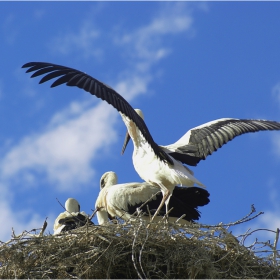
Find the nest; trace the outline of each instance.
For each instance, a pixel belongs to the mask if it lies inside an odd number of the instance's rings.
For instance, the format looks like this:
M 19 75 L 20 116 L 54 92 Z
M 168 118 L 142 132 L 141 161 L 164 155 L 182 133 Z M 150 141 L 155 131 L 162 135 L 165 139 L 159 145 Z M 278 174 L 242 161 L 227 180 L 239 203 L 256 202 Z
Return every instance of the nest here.
M 246 247 L 243 242 L 252 232 L 236 237 L 229 232 L 228 228 L 251 219 L 247 217 L 229 225 L 220 224 L 215 226 L 196 224 L 185 226 L 177 224 L 168 224 L 164 221 L 147 228 L 140 218 L 132 223 L 109 224 L 105 226 L 87 225 L 56 236 L 52 235 L 33 234 L 25 232 L 0 245 L 0 278 L 92 278 L 105 279 L 116 278 L 159 278 L 164 279 L 181 278 L 237 278 L 241 279 L 266 278 L 272 278 L 279 279 L 280 257 L 277 245 L 279 234 L 279 229 L 275 230 L 276 236 L 274 243 L 256 241 L 251 245 Z

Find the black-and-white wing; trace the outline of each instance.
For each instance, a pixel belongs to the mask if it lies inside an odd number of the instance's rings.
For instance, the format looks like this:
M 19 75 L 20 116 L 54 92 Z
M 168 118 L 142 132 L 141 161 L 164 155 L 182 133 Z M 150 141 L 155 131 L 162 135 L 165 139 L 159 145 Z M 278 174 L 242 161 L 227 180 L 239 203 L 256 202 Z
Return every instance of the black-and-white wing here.
M 134 122 L 141 132 L 146 140 L 151 146 L 154 152 L 158 157 L 158 158 L 171 164 L 173 164 L 172 160 L 154 141 L 144 121 L 135 111 L 127 101 L 119 94 L 109 86 L 96 79 L 85 73 L 75 69 L 50 63 L 40 62 L 31 62 L 23 65 L 22 68 L 28 68 L 25 73 L 34 72 L 31 77 L 35 77 L 43 75 L 45 76 L 40 80 L 40 84 L 56 78 L 56 80 L 52 83 L 51 87 L 55 87 L 65 83 L 68 86 L 75 86 L 80 88 L 105 101 L 109 104 L 128 117 Z
M 247 133 L 269 130 L 280 130 L 280 122 L 265 120 L 223 118 L 221 118 L 204 124 L 191 129 L 175 143 L 167 146 L 161 146 L 163 150 L 177 160 L 189 165 L 196 166 L 200 160 L 204 160 L 209 155 L 210 155 L 229 141 L 240 135 Z

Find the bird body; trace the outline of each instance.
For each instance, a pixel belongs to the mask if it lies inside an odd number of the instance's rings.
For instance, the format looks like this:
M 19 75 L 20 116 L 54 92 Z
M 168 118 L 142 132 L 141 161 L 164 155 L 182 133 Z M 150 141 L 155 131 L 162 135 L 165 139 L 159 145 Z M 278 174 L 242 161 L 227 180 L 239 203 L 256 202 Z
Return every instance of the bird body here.
M 129 133 L 134 145 L 133 156 L 132 155 L 133 162 L 135 169 L 138 173 L 142 179 L 151 184 L 163 184 L 167 188 L 171 188 L 178 184 L 188 186 L 193 186 L 195 183 L 202 186 L 204 185 L 193 176 L 193 172 L 185 166 L 180 162 L 176 160 L 171 156 L 169 156 L 174 165 L 167 162 L 161 161 L 156 155 L 148 142 L 146 141 L 141 132 L 137 127 L 134 122 L 129 119 L 125 115 L 121 113 L 122 118 L 128 129 Z M 137 110 L 141 112 L 141 116 L 143 117 L 143 113 L 138 109 Z M 166 176 L 167 173 L 171 176 Z
M 67 210 L 59 214 L 55 221 L 53 229 L 54 231 L 54 235 L 80 227 L 84 225 L 89 221 L 89 223 L 93 223 L 88 219 L 88 215 L 84 212 L 80 212 L 80 206 L 77 200 L 72 198 L 68 198 L 65 203 L 65 209 Z
M 191 171 L 179 161 L 176 160 L 171 156 L 168 157 L 173 164 L 163 161 L 159 159 L 151 148 L 150 144 L 146 141 L 141 132 L 138 128 L 135 123 L 126 116 L 124 114 L 120 113 L 124 122 L 127 127 L 129 135 L 133 141 L 134 147 L 132 158 L 135 169 L 141 178 L 147 182 L 161 189 L 163 196 L 162 204 L 160 204 L 158 209 L 160 210 L 164 203 L 166 203 L 166 212 L 168 212 L 168 205 L 170 197 L 176 185 L 180 184 L 188 187 L 192 187 L 195 183 L 201 186 L 204 185 L 200 182 L 193 176 Z M 137 109 L 137 113 L 143 118 L 143 114 L 141 110 Z M 156 211 L 155 216 L 159 213 Z
M 144 184 L 134 182 L 136 183 L 119 184 L 108 186 L 101 190 L 98 197 L 96 201 L 96 208 L 101 209 L 97 213 L 97 217 L 99 224 L 103 224 L 108 221 L 108 216 L 112 219 L 118 217 L 124 220 L 129 220 L 133 218 L 133 214 L 136 210 L 132 213 L 128 210 L 130 206 L 139 205 L 139 206 L 148 200 L 154 193 L 160 192 L 158 188 L 150 185 L 147 183 L 142 183 Z
M 110 171 L 102 175 L 100 182 L 100 187 L 101 189 L 95 205 L 98 210 L 97 213 L 97 217 L 99 224 L 103 224 L 107 222 L 109 217 L 112 219 L 116 217 L 122 218 L 124 220 L 134 220 L 136 216 L 134 215 L 140 206 L 143 213 L 142 219 L 146 221 L 150 220 L 149 211 L 151 215 L 155 213 L 162 200 L 162 195 L 158 187 L 156 187 L 146 182 L 136 182 L 121 184 L 117 184 L 117 176 L 115 172 Z M 170 200 L 170 208 L 174 208 L 170 212 L 169 217 L 169 221 L 173 222 L 175 221 L 185 214 L 185 217 L 179 222 L 184 224 L 199 219 L 200 215 L 196 208 L 199 206 L 203 206 L 209 203 L 209 194 L 206 190 L 199 188 L 185 188 L 175 187 L 173 194 Z M 154 221 L 161 220 L 166 213 L 163 209 L 159 214 Z M 147 203 L 143 206 L 146 201 Z

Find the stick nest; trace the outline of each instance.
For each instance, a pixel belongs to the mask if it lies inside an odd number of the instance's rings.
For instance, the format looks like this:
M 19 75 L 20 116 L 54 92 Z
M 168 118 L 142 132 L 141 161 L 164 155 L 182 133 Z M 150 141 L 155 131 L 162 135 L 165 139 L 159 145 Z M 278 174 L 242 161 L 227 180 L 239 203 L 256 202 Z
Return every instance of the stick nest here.
M 245 221 L 243 220 L 227 225 L 220 224 L 215 226 L 211 226 L 196 224 L 181 226 L 177 224 L 167 224 L 163 221 L 147 229 L 140 218 L 132 223 L 112 224 L 104 226 L 89 225 L 58 235 L 41 235 L 25 232 L 0 245 L 0 278 L 27 278 L 31 279 L 52 278 L 90 278 L 101 279 L 120 278 L 124 279 L 141 278 L 159 278 L 166 279 L 175 278 L 179 279 L 188 278 L 220 278 L 257 279 L 272 278 L 279 279 L 280 273 L 280 259 L 279 250 L 276 249 L 279 235 L 279 229 L 275 230 L 276 236 L 274 244 L 255 241 L 251 246 L 245 246 L 244 241 L 252 232 L 236 237 L 228 231 L 229 227 Z

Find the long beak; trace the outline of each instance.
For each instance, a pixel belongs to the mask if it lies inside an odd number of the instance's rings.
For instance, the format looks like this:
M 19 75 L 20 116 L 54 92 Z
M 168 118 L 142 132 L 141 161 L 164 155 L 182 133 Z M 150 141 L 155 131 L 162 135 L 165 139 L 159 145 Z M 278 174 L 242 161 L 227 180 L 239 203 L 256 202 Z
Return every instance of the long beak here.
M 124 144 L 123 145 L 121 154 L 123 155 L 125 151 L 127 145 L 131 137 L 130 136 L 128 132 L 127 132 L 125 137 Z

